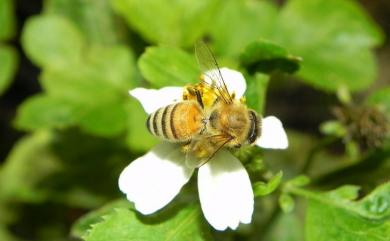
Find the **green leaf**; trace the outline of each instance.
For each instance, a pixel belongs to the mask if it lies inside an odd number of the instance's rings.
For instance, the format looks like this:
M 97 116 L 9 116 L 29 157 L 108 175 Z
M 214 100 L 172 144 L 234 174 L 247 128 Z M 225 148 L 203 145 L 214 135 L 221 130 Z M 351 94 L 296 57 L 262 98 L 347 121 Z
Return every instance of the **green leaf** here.
M 90 42 L 109 45 L 121 42 L 124 42 L 126 33 L 124 24 L 122 23 L 114 13 L 110 6 L 110 1 L 104 0 L 85 1 L 81 0 L 46 0 L 44 3 L 44 13 L 53 14 L 63 16 L 67 18 L 81 30 L 85 36 Z
M 390 182 L 388 182 L 378 187 L 366 197 L 358 201 L 356 205 L 358 209 L 363 209 L 362 213 L 366 216 L 370 216 L 375 219 L 382 220 L 389 219 L 390 217 Z
M 187 84 L 197 82 L 201 73 L 196 63 L 195 57 L 179 49 L 170 47 L 149 47 L 140 58 L 138 64 L 142 74 L 148 81 L 152 83 L 154 87 L 177 86 L 183 86 Z
M 14 76 L 17 69 L 18 59 L 17 53 L 16 52 L 13 48 L 5 46 L 0 45 L 0 96 L 5 91 L 10 84 Z
M 281 208 L 283 212 L 288 213 L 292 212 L 294 208 L 295 204 L 293 197 L 291 195 L 284 193 L 282 193 L 279 197 L 278 201 Z
M 21 107 L 17 120 L 17 127 L 24 129 L 31 130 L 39 128 L 60 128 L 78 125 L 84 130 L 95 135 L 110 137 L 120 134 L 126 129 L 127 123 L 127 111 L 126 106 L 129 99 L 128 90 L 137 84 L 138 78 L 135 68 L 133 56 L 130 50 L 123 46 L 117 45 L 112 47 L 92 46 L 86 51 L 82 63 L 76 63 L 68 64 L 58 68 L 49 68 L 43 72 L 40 79 L 47 96 L 29 100 Z M 42 110 L 45 110 L 42 115 Z
M 255 196 L 263 196 L 268 195 L 274 191 L 275 191 L 281 182 L 283 176 L 283 172 L 281 171 L 280 171 L 270 179 L 267 183 L 261 182 L 259 182 L 255 183 L 253 187 Z
M 129 201 L 124 199 L 119 199 L 111 202 L 98 209 L 91 212 L 83 216 L 74 223 L 72 227 L 71 232 L 72 236 L 76 237 L 81 238 L 86 235 L 88 231 L 92 228 L 92 226 L 100 222 L 104 221 L 103 217 L 108 215 L 113 212 L 114 212 L 115 209 L 122 208 L 128 208 L 130 205 Z
M 258 72 L 269 73 L 276 71 L 291 73 L 295 72 L 299 69 L 300 65 L 301 58 L 294 56 L 287 52 L 287 50 L 280 46 L 272 42 L 264 40 L 258 40 L 246 46 L 240 57 L 241 63 L 247 68 L 250 73 Z
M 248 85 L 245 93 L 246 99 L 248 106 L 256 111 L 261 114 L 263 113 L 265 104 L 266 93 L 270 76 L 258 73 L 254 76 L 254 77 L 246 75 L 245 77 L 247 81 L 247 85 Z
M 373 241 L 387 241 L 390 234 L 390 222 L 374 222 L 339 209 L 329 206 L 328 206 L 316 201 L 310 201 L 306 217 L 306 232 L 305 236 L 307 241 L 322 241 L 329 240 L 352 241 L 364 241 L 368 240 Z
M 65 18 L 53 15 L 42 15 L 28 19 L 23 30 L 22 37 L 22 44 L 25 51 L 29 58 L 36 64 L 42 67 L 60 67 L 70 63 L 74 63 L 80 60 L 82 50 L 85 46 L 84 38 L 77 28 L 69 21 Z
M 390 214 L 390 183 L 385 183 L 377 188 L 364 198 L 357 201 L 352 201 L 358 197 L 358 192 L 359 188 L 355 186 L 344 186 L 330 192 L 323 194 L 319 194 L 306 191 L 296 192 L 301 194 L 309 199 L 309 205 L 306 216 L 306 240 L 311 241 L 333 240 L 352 241 L 363 241 L 367 240 L 374 241 L 386 241 L 390 235 L 390 224 L 389 220 Z
M 329 206 L 324 205 L 319 202 L 311 201 L 307 210 L 306 223 L 306 232 L 305 236 L 307 241 L 326 241 L 330 240 L 351 241 L 387 241 L 390 234 L 390 222 L 374 222 L 339 209 Z
M 372 192 L 364 198 L 357 201 L 353 200 L 358 197 L 359 187 L 351 185 L 342 186 L 335 190 L 322 194 L 305 190 L 300 188 L 294 187 L 289 187 L 290 192 L 307 198 L 311 200 L 317 201 L 322 203 L 325 205 L 332 206 L 339 209 L 342 209 L 348 212 L 353 213 L 367 219 L 380 221 L 390 217 L 390 183 L 386 183 L 376 188 L 373 192 Z
M 345 86 L 354 91 L 365 89 L 372 83 L 376 76 L 376 65 L 372 48 L 379 45 L 383 42 L 383 34 L 359 5 L 357 2 L 350 0 L 338 1 L 340 0 L 291 0 L 285 5 L 281 11 L 278 22 L 274 29 L 273 34 L 266 36 L 303 58 L 301 69 L 297 74 L 308 84 L 321 89 L 331 91 L 335 91 L 340 87 Z
M 300 187 L 308 185 L 310 182 L 310 178 L 308 176 L 304 175 L 300 175 L 296 177 L 295 177 L 287 182 L 286 181 L 286 185 L 290 185 L 298 187 Z
M 84 109 L 84 112 L 80 119 L 78 120 L 81 127 L 88 132 L 101 136 L 109 137 L 113 137 L 124 132 L 126 126 L 127 116 L 125 107 L 123 103 L 118 102 L 106 101 L 102 100 L 98 105 L 92 106 L 88 109 Z
M 158 241 L 167 240 L 171 241 L 194 240 L 194 241 L 211 240 L 209 234 L 203 231 L 200 221 L 200 213 L 199 209 L 192 205 L 181 209 L 175 213 L 171 215 L 168 219 L 162 220 L 151 217 L 143 217 L 138 215 L 132 210 L 121 208 L 115 210 L 110 214 L 103 217 L 104 221 L 94 225 L 85 238 L 86 241 L 103 241 L 107 240 L 128 241 Z
M 90 47 L 88 52 L 83 60 L 86 65 L 95 72 L 96 76 L 100 76 L 106 82 L 116 88 L 120 92 L 125 93 L 126 97 L 129 89 L 133 88 L 138 85 L 139 78 L 135 63 L 134 55 L 132 51 L 128 46 L 116 44 L 111 46 L 105 47 L 98 45 L 93 45 Z
M 197 39 L 201 37 L 211 21 L 216 9 L 219 0 L 200 0 L 196 1 L 186 0 L 176 1 L 168 3 L 162 0 L 149 0 L 145 1 L 133 0 L 114 0 L 113 5 L 115 10 L 126 19 L 130 27 L 139 33 L 143 38 L 152 43 L 161 43 L 173 46 L 191 46 Z
M 1 25 L 0 32 L 0 40 L 8 40 L 14 36 L 16 28 L 14 9 L 14 1 L 12 0 L 4 0 L 0 1 L 0 27 Z
M 215 49 L 217 53 L 233 57 L 237 57 L 248 44 L 259 39 L 263 36 L 273 32 L 276 18 L 277 16 L 277 7 L 268 1 L 229 0 L 223 3 L 219 8 L 218 13 L 210 24 L 211 25 L 210 30 Z
M 367 102 L 372 105 L 377 105 L 383 107 L 384 109 L 388 114 L 390 117 L 390 87 L 386 87 L 376 91 L 370 95 L 367 99 Z
M 62 128 L 74 125 L 78 117 L 77 115 L 78 111 L 75 105 L 72 105 L 69 101 L 62 99 L 44 95 L 36 95 L 26 100 L 18 109 L 18 114 L 16 119 L 15 124 L 18 128 L 26 130 L 32 130 L 48 128 Z

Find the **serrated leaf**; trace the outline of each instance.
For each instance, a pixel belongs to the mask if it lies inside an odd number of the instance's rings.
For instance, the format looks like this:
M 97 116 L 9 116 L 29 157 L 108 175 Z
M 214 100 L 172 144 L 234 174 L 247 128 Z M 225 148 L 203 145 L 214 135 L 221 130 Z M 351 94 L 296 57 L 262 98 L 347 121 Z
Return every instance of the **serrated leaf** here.
M 0 40 L 7 40 L 13 37 L 14 34 L 16 29 L 14 9 L 14 4 L 13 0 L 3 0 L 1 1 L 0 2 L 0 27 L 1 25 L 0 32 Z
M 300 66 L 301 58 L 291 55 L 287 50 L 280 46 L 272 42 L 264 40 L 258 40 L 247 45 L 243 51 L 240 56 L 240 60 L 243 66 L 245 66 L 251 74 L 252 73 L 256 72 L 271 73 L 277 71 L 289 73 L 293 73 L 297 71 Z
M 349 241 L 387 241 L 390 234 L 390 222 L 373 222 L 362 217 L 357 216 L 344 210 L 335 208 L 331 206 L 328 206 L 316 201 L 311 201 L 307 210 L 306 221 L 305 236 L 307 241 L 326 241 L 330 240 Z
M 126 19 L 129 26 L 140 34 L 143 38 L 152 43 L 161 43 L 173 46 L 191 46 L 204 32 L 208 26 L 215 12 L 219 0 L 197 0 L 199 1 L 186 0 L 176 1 L 168 3 L 162 0 L 149 0 L 145 1 L 133 0 L 114 0 L 113 5 L 115 10 Z
M 77 63 L 80 59 L 82 50 L 85 46 L 85 41 L 81 33 L 70 21 L 63 17 L 52 15 L 42 15 L 28 19 L 23 29 L 22 38 L 22 44 L 25 51 L 29 58 L 36 64 L 42 67 L 61 67 L 71 63 Z
M 385 183 L 377 188 L 364 198 L 354 202 L 358 195 L 358 187 L 354 186 L 343 186 L 333 191 L 322 194 L 307 193 L 306 197 L 309 197 L 309 205 L 306 218 L 306 240 L 311 241 L 333 240 L 358 241 L 363 241 L 367 240 L 374 241 L 386 241 L 390 235 L 390 224 L 389 220 L 390 214 L 390 183 Z
M 259 182 L 255 183 L 253 187 L 255 196 L 263 196 L 268 195 L 274 191 L 279 185 L 281 181 L 283 176 L 283 172 L 281 171 L 280 171 L 270 179 L 267 183 L 261 182 Z
M 138 64 L 142 74 L 153 86 L 157 88 L 167 86 L 183 86 L 187 84 L 197 82 L 201 73 L 195 59 L 195 57 L 179 49 L 170 47 L 149 47 L 140 58 Z
M 346 201 L 357 197 L 357 187 L 350 186 L 339 188 L 338 190 L 328 193 L 327 196 L 338 202 L 346 202 L 353 207 L 360 212 L 352 212 L 349 210 L 322 202 L 318 200 L 310 200 L 306 218 L 306 239 L 309 241 L 335 240 L 356 241 L 363 241 L 367 240 L 374 241 L 381 241 L 388 240 L 390 233 L 390 222 L 388 219 L 390 212 L 390 200 L 389 191 L 390 185 L 388 183 L 381 186 L 363 199 L 355 202 L 348 202 Z
M 83 216 L 74 223 L 71 230 L 71 235 L 75 237 L 82 238 L 82 237 L 87 235 L 87 233 L 92 227 L 92 226 L 97 224 L 98 223 L 103 221 L 102 217 L 106 216 L 111 213 L 116 209 L 121 208 L 128 208 L 130 204 L 128 200 L 122 199 L 118 199 L 120 200 L 113 201 L 96 210 L 93 211 Z
M 192 240 L 197 241 L 210 240 L 210 236 L 202 230 L 202 226 L 200 222 L 200 213 L 198 208 L 193 206 L 188 206 L 180 210 L 168 219 L 162 220 L 136 215 L 136 213 L 132 210 L 120 208 L 116 210 L 111 215 L 105 216 L 104 221 L 94 225 L 85 238 L 86 241 L 104 241 L 108 240 L 125 241 L 160 241 L 165 240 L 173 241 Z
M 126 32 L 125 31 L 124 25 L 114 13 L 110 5 L 110 1 L 104 0 L 85 1 L 81 0 L 48 0 L 44 2 L 44 12 L 48 14 L 53 14 L 63 16 L 73 22 L 83 32 L 85 36 L 90 42 L 109 45 L 121 42 L 125 39 Z
M 359 187 L 351 185 L 342 186 L 332 191 L 327 192 L 322 194 L 308 191 L 298 188 L 291 187 L 291 189 L 299 191 L 291 193 L 299 193 L 303 196 L 311 200 L 318 201 L 324 204 L 324 205 L 333 206 L 337 208 L 345 210 L 348 212 L 353 213 L 367 219 L 374 220 L 383 220 L 390 217 L 390 183 L 386 183 L 376 188 L 376 189 L 372 192 L 364 198 L 357 201 L 353 200 L 358 196 Z
M 267 36 L 275 30 L 273 30 L 277 14 L 277 7 L 268 1 L 229 0 L 224 2 L 224 4 L 220 6 L 218 13 L 210 24 L 210 34 L 212 37 L 216 52 L 222 55 L 237 57 L 247 45 L 265 35 Z
M 13 48 L 5 46 L 0 45 L 0 95 L 4 92 L 11 83 L 17 69 L 18 57 L 16 52 Z
M 306 83 L 318 88 L 329 91 L 336 91 L 339 87 L 345 86 L 353 91 L 362 90 L 369 86 L 376 77 L 376 65 L 372 51 L 372 48 L 383 42 L 383 35 L 379 29 L 358 4 L 357 2 L 350 0 L 338 1 L 340 0 L 291 0 L 285 5 L 281 11 L 278 22 L 274 29 L 273 34 L 266 36 L 280 44 L 295 54 L 301 56 L 303 59 L 302 69 L 297 73 Z

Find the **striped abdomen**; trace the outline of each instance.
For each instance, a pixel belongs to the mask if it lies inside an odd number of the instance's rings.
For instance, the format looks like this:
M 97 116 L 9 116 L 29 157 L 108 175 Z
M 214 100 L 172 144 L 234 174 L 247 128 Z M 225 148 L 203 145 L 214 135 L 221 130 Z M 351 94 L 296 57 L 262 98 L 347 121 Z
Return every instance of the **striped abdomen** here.
M 182 142 L 190 140 L 194 136 L 200 133 L 204 127 L 203 120 L 203 113 L 202 109 L 198 103 L 193 101 L 185 101 L 173 104 L 161 108 L 149 115 L 146 125 L 150 133 L 156 136 L 164 139 L 170 141 L 175 141 Z

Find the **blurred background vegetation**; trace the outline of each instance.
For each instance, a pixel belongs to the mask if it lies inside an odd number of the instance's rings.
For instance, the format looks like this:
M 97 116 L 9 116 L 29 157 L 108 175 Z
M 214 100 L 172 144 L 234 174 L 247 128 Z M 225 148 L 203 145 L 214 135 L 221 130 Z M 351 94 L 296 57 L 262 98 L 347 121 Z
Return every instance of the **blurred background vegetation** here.
M 239 69 L 245 74 L 248 86 L 247 104 L 261 113 L 278 116 L 288 130 L 290 145 L 288 151 L 264 151 L 248 148 L 235 153 L 245 164 L 250 173 L 257 197 L 253 223 L 233 232 L 216 233 L 204 224 L 202 215 L 196 215 L 172 240 L 266 240 L 274 241 L 355 240 L 375 241 L 390 238 L 390 188 L 388 184 L 390 172 L 389 118 L 390 114 L 390 41 L 390 2 L 386 0 L 291 0 L 287 1 L 245 0 L 186 0 L 174 1 L 152 0 L 0 0 L 0 240 L 78 240 L 82 237 L 88 240 L 163 240 L 171 229 L 194 212 L 198 213 L 198 202 L 193 180 L 166 211 L 151 220 L 146 220 L 129 211 L 130 203 L 124 200 L 117 187 L 117 179 L 121 170 L 131 161 L 151 148 L 158 140 L 149 135 L 144 125 L 146 115 L 139 104 L 128 96 L 128 90 L 138 86 L 157 88 L 196 82 L 200 74 L 193 53 L 193 43 L 200 38 L 207 39 L 221 65 Z M 300 187 L 310 179 L 312 183 L 304 189 Z M 327 195 L 321 192 L 340 188 Z M 340 225 L 334 225 L 333 220 L 340 220 Z

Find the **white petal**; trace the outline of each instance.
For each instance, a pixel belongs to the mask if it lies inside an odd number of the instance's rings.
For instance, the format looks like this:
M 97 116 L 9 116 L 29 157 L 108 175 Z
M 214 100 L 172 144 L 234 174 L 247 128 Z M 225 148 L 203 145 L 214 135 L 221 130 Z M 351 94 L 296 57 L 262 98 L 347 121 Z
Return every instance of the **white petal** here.
M 267 117 L 262 119 L 261 126 L 261 134 L 260 138 L 257 139 L 256 144 L 257 145 L 264 148 L 282 149 L 286 149 L 288 146 L 288 142 L 287 135 L 280 120 L 277 118 L 273 116 L 269 116 Z
M 128 200 L 134 202 L 137 210 L 144 214 L 150 214 L 160 209 L 170 202 L 178 193 L 184 184 L 187 183 L 193 172 L 193 169 L 186 167 L 184 163 L 184 156 L 180 150 L 179 146 L 175 144 L 164 142 L 166 143 L 160 143 L 145 155 L 135 160 L 123 170 L 119 178 L 119 187 L 122 192 L 126 194 Z
M 238 99 L 242 97 L 246 89 L 246 82 L 244 77 L 241 73 L 241 72 L 224 67 L 220 69 L 221 73 L 222 76 L 224 81 L 230 94 L 235 93 L 236 98 Z M 207 71 L 205 74 L 205 81 L 210 84 L 212 83 L 213 76 L 217 75 L 219 74 L 215 71 L 219 71 L 216 69 L 212 69 L 214 70 Z
M 225 230 L 228 226 L 232 229 L 236 229 L 240 222 L 246 224 L 251 222 L 254 205 L 254 197 L 249 177 L 247 172 L 239 160 L 226 150 L 221 150 L 208 162 L 199 168 L 198 175 L 198 186 L 201 205 L 204 215 L 208 222 L 217 230 Z
M 148 114 L 152 113 L 158 109 L 178 101 L 182 101 L 183 91 L 183 87 L 165 87 L 157 90 L 155 89 L 136 88 L 129 91 L 129 94 L 138 100 L 142 105 L 144 109 Z

